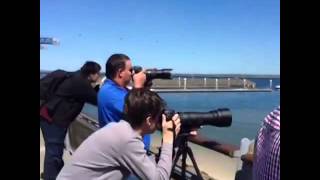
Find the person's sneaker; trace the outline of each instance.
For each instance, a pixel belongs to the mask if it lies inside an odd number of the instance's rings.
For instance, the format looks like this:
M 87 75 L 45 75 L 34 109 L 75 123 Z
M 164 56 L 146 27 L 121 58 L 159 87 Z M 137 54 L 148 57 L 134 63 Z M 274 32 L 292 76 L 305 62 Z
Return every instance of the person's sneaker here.
M 40 179 L 44 179 L 44 174 L 45 173 L 41 172 L 40 177 Z

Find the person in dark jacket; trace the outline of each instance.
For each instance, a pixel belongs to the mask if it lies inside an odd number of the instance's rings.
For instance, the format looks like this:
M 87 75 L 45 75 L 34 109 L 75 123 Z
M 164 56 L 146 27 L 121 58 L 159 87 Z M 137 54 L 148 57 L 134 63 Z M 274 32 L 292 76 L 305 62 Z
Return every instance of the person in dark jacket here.
M 80 70 L 71 73 L 70 77 L 66 79 L 59 85 L 52 98 L 45 103 L 44 104 L 40 111 L 40 126 L 43 136 L 45 144 L 45 148 L 44 171 L 43 175 L 45 180 L 54 180 L 62 168 L 64 164 L 62 157 L 63 157 L 64 140 L 70 123 L 74 120 L 81 111 L 86 102 L 97 106 L 97 93 L 92 85 L 99 80 L 101 67 L 98 63 L 91 61 L 87 61 Z

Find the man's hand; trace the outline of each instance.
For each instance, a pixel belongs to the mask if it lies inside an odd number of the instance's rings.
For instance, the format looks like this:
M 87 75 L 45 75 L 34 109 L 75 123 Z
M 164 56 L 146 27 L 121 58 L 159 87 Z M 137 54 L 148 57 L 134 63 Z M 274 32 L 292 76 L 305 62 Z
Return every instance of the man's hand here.
M 106 78 L 104 77 L 105 78 L 99 77 L 96 82 L 92 82 L 91 84 L 93 88 L 96 88 L 96 86 L 99 86 L 99 89 L 103 83 L 103 80 Z
M 146 81 L 146 77 L 145 70 L 140 71 L 142 72 L 136 73 L 134 74 L 133 77 L 134 88 L 143 88 Z
M 176 136 L 180 131 L 181 124 L 179 115 L 177 114 L 174 115 L 170 121 L 166 121 L 166 117 L 163 113 L 162 118 L 162 124 L 163 138 L 163 142 L 166 143 L 173 144 L 174 139 L 174 135 L 173 131 L 175 131 Z M 174 128 L 175 126 L 175 130 Z

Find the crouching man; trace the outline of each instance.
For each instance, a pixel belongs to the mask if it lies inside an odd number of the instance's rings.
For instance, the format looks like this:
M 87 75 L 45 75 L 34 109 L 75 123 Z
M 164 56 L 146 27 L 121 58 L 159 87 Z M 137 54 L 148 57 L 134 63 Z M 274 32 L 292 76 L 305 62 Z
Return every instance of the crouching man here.
M 167 121 L 165 116 L 162 113 L 165 107 L 164 101 L 154 92 L 144 89 L 134 89 L 127 94 L 125 99 L 124 116 L 125 118 L 118 123 L 113 122 L 95 132 L 82 143 L 76 151 L 69 162 L 63 168 L 58 176 L 57 180 L 75 180 L 104 179 L 126 179 L 131 174 L 133 174 L 141 179 L 149 180 L 150 179 L 169 179 L 172 167 L 172 156 L 174 136 L 174 131 L 177 135 L 180 130 L 180 119 L 177 113 L 171 120 Z M 153 132 L 162 125 L 162 144 L 160 157 L 157 164 L 147 156 L 142 137 Z

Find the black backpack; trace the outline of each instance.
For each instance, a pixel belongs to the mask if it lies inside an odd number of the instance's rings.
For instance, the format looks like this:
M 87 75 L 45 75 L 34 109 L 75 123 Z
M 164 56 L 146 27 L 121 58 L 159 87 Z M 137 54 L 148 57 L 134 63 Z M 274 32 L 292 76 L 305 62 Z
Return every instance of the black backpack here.
M 49 101 L 51 97 L 53 97 L 60 84 L 62 84 L 63 81 L 70 77 L 71 77 L 72 74 L 73 73 L 62 70 L 58 69 L 60 70 L 56 70 L 50 73 L 41 79 L 40 80 L 40 107 L 45 103 Z

